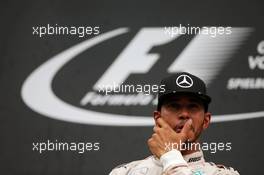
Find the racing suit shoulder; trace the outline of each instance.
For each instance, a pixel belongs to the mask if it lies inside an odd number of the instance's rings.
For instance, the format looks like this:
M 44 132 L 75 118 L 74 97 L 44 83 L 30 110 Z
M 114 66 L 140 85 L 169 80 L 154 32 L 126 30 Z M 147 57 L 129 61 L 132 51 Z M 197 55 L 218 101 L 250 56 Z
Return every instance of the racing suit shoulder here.
M 111 171 L 109 175 L 123 175 L 121 174 L 125 175 L 134 167 L 144 160 L 135 160 L 137 161 L 133 161 L 129 163 L 125 163 L 117 166 Z
M 210 174 L 215 175 L 239 175 L 238 171 L 235 170 L 231 167 L 227 167 L 223 165 L 217 165 L 211 162 L 206 162 L 204 166 L 206 171 Z
M 118 166 L 111 171 L 109 175 L 122 175 L 139 174 L 145 174 L 143 175 L 151 174 L 155 175 L 156 174 L 161 174 L 162 170 L 162 167 L 156 164 L 154 159 L 153 156 L 150 156 L 142 160 L 133 161 L 133 162 L 123 164 Z
M 235 170 L 231 167 L 227 167 L 223 165 L 216 165 L 218 168 L 219 173 L 221 174 L 222 172 L 222 174 L 233 175 L 239 175 L 238 171 Z

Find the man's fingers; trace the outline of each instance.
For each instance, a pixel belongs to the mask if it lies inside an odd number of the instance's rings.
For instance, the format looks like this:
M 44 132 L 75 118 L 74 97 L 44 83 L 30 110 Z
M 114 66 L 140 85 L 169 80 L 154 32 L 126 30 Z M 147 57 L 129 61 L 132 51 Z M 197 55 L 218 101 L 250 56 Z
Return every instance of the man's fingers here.
M 157 133 L 159 127 L 158 126 L 154 126 L 153 131 L 153 132 Z
M 188 136 L 188 134 L 190 131 L 190 129 L 192 133 L 193 131 L 193 127 L 192 129 L 193 125 L 192 127 L 192 121 L 190 118 L 184 125 L 182 131 L 181 129 L 181 133 L 182 133 L 186 136 Z
M 157 123 L 159 127 L 165 128 L 166 127 L 170 127 L 167 122 L 165 122 L 161 117 L 157 119 Z

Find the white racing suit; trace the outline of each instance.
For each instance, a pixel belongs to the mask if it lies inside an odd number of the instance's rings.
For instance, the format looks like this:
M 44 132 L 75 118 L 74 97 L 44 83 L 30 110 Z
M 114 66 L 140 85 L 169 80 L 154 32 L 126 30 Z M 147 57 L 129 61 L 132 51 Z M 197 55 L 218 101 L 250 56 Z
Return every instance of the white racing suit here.
M 172 150 L 162 155 L 160 159 L 156 158 L 155 156 L 151 156 L 143 160 L 134 161 L 130 163 L 119 166 L 113 169 L 109 175 L 239 175 L 239 173 L 232 168 L 227 168 L 221 165 L 216 165 L 213 163 L 205 162 L 204 157 L 202 151 L 197 152 L 183 156 L 178 150 Z

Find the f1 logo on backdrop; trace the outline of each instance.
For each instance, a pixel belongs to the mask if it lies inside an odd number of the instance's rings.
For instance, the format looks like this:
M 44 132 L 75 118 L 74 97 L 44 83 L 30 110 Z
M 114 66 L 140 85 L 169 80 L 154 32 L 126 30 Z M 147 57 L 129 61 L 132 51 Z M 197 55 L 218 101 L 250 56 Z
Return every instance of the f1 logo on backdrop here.
M 127 126 L 149 126 L 154 124 L 153 119 L 148 116 L 136 115 L 132 116 L 116 114 L 85 109 L 70 104 L 57 97 L 52 90 L 51 83 L 56 75 L 63 66 L 71 60 L 75 58 L 81 53 L 99 44 L 129 32 L 129 28 L 120 28 L 97 36 L 82 42 L 56 55 L 43 64 L 32 72 L 25 81 L 22 87 L 21 94 L 23 100 L 28 107 L 37 112 L 45 116 L 52 118 L 70 122 L 91 124 L 98 125 Z M 166 71 L 169 73 L 174 73 L 180 71 L 187 71 L 201 77 L 208 85 L 214 79 L 234 52 L 235 52 L 250 33 L 250 28 L 232 28 L 232 35 L 228 35 L 228 37 L 224 35 L 213 38 L 208 35 L 196 35 L 181 52 L 168 67 Z M 108 84 L 115 82 L 119 84 L 123 82 L 132 74 L 140 73 L 141 74 L 148 74 L 152 67 L 160 58 L 159 54 L 148 53 L 154 46 L 166 44 L 178 39 L 180 35 L 169 36 L 164 34 L 164 28 L 142 28 L 106 70 L 92 87 L 95 92 L 101 85 Z M 245 119 L 263 116 L 264 112 L 252 112 L 254 113 L 234 114 L 215 116 L 213 118 L 213 122 L 218 122 Z M 91 92 L 87 92 L 81 100 L 83 104 L 92 98 Z M 151 99 L 147 102 L 151 102 L 155 99 Z

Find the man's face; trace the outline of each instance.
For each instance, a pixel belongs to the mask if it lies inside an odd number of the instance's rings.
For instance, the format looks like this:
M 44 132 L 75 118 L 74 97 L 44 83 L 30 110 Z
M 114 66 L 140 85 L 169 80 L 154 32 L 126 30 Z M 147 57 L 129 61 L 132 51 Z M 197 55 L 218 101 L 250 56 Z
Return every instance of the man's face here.
M 207 128 L 210 122 L 210 119 L 211 115 L 209 112 L 205 112 L 203 104 L 201 100 L 196 97 L 194 97 L 186 95 L 181 95 L 177 96 L 171 97 L 165 101 L 162 105 L 160 113 L 159 111 L 154 112 L 154 116 L 156 120 L 158 117 L 162 117 L 171 127 L 175 132 L 180 133 L 184 125 L 188 120 L 192 120 L 192 126 L 191 128 L 193 132 L 194 137 L 193 138 L 189 138 L 189 141 L 193 142 L 197 140 L 203 130 Z

